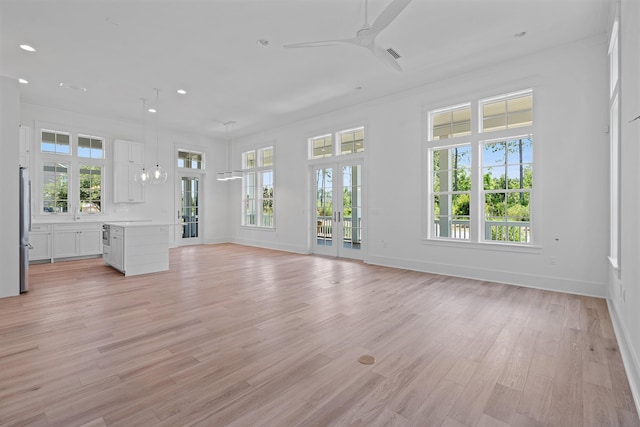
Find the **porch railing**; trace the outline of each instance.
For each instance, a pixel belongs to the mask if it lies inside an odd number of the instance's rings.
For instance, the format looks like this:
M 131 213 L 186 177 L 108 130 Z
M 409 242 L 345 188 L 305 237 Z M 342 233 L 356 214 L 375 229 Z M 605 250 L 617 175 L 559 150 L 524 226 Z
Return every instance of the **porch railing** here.
M 343 225 L 343 234 L 344 232 L 343 240 L 346 241 L 360 242 L 359 231 L 356 233 L 356 237 L 354 240 L 354 225 L 357 230 L 360 230 L 361 219 L 356 219 L 355 226 L 353 223 L 352 217 L 343 217 L 342 221 Z M 324 239 L 332 239 L 332 234 L 333 220 L 332 216 L 317 216 L 317 238 Z
M 530 222 L 520 221 L 486 221 L 484 224 L 484 240 L 489 241 L 505 241 L 527 243 L 531 242 L 531 227 Z M 437 237 L 447 237 L 453 239 L 468 240 L 470 237 L 470 220 L 435 220 L 433 226 L 433 235 Z

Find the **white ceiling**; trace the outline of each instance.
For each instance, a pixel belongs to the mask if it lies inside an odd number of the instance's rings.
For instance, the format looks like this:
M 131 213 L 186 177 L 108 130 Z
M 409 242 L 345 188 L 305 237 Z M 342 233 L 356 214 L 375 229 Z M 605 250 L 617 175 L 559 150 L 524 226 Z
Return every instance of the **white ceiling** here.
M 21 85 L 21 97 L 26 102 L 140 123 L 142 97 L 155 101 L 154 88 L 161 88 L 159 119 L 163 127 L 217 137 L 225 136 L 224 121 L 237 121 L 231 132 L 237 137 L 368 100 L 575 40 L 605 34 L 609 13 L 609 0 L 414 0 L 377 39 L 382 48 L 392 47 L 402 56 L 399 62 L 405 71 L 400 73 L 385 65 L 364 49 L 348 46 L 284 49 L 282 44 L 353 37 L 364 21 L 364 0 L 38 0 L 0 0 L 0 75 L 28 79 L 29 85 Z M 391 0 L 369 0 L 369 24 L 389 4 Z M 60 82 L 88 88 L 86 92 L 60 88 Z M 18 47 L 25 42 L 38 50 L 29 54 Z M 256 40 L 268 39 L 269 47 L 261 47 Z M 179 87 L 188 90 L 187 96 L 175 93 Z M 526 37 L 516 38 L 513 34 L 526 31 Z

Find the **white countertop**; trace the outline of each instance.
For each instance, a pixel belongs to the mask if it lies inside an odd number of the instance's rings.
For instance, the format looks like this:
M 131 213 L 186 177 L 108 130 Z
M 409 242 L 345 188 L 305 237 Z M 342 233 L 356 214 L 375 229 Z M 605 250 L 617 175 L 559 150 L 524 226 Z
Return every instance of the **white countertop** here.
M 130 223 L 139 222 L 148 223 L 152 222 L 151 220 L 137 219 L 124 220 L 103 218 L 95 218 L 90 216 L 84 217 L 84 215 L 81 219 L 75 220 L 71 218 L 58 218 L 54 217 L 50 218 L 44 218 L 32 219 L 32 224 L 71 224 L 94 223 L 107 224 Z
M 174 224 L 160 223 L 148 221 L 111 221 L 109 222 L 105 222 L 104 224 L 113 226 L 117 226 L 125 228 L 134 227 L 140 227 L 161 226 L 170 226 Z

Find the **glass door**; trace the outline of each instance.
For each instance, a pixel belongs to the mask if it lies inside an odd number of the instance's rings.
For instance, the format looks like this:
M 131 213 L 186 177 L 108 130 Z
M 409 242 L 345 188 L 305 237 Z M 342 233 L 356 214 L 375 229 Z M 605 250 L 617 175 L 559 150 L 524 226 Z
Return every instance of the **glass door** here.
M 179 208 L 177 214 L 178 227 L 176 229 L 176 239 L 179 245 L 199 244 L 202 243 L 200 221 L 200 178 L 197 176 L 183 175 L 178 177 L 177 199 Z
M 362 167 L 361 162 L 319 166 L 314 168 L 313 174 L 315 201 L 315 209 L 312 227 L 313 239 L 313 252 L 318 254 L 339 257 L 362 259 L 363 234 L 362 221 Z

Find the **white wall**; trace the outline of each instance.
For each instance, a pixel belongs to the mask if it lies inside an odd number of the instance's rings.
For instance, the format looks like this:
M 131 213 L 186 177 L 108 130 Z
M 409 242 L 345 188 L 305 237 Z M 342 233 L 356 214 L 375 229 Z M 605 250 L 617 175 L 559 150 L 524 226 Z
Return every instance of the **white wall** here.
M 618 275 L 614 270 L 610 271 L 609 289 L 610 309 L 628 376 L 635 397 L 636 407 L 640 409 L 640 245 L 640 185 L 640 120 L 630 121 L 640 115 L 640 10 L 640 3 L 636 0 L 622 0 L 620 6 L 621 19 L 620 24 L 621 35 L 620 42 L 621 75 L 620 79 L 621 123 L 621 194 L 620 198 L 621 226 L 620 270 Z
M 156 137 L 155 124 L 147 121 L 145 152 L 145 164 L 147 168 L 155 166 L 157 157 L 160 165 L 168 171 L 168 181 L 161 185 L 145 185 L 145 202 L 138 204 L 111 204 L 113 192 L 111 170 L 113 139 L 121 139 L 142 142 L 142 123 L 124 122 L 103 117 L 90 116 L 58 109 L 23 103 L 21 107 L 21 124 L 34 128 L 36 138 L 40 127 L 52 128 L 56 130 L 87 133 L 106 137 L 107 165 L 104 194 L 107 203 L 103 216 L 97 217 L 83 218 L 83 220 L 150 220 L 173 224 L 177 222 L 176 183 L 176 148 L 189 148 L 204 152 L 206 164 L 206 172 L 203 183 L 204 195 L 204 222 L 202 226 L 205 242 L 210 243 L 228 240 L 227 228 L 228 212 L 226 201 L 229 188 L 215 180 L 215 171 L 224 170 L 226 163 L 226 143 L 194 134 L 178 133 L 160 128 L 159 140 L 160 144 L 159 154 L 156 154 Z M 71 220 L 71 216 L 42 216 L 38 211 L 34 221 L 64 221 Z M 31 169 L 39 167 L 36 159 L 37 145 L 32 148 Z
M 310 251 L 309 173 L 306 142 L 309 137 L 359 124 L 366 125 L 365 176 L 366 262 L 599 296 L 606 295 L 608 234 L 608 135 L 604 132 L 608 121 L 608 68 L 605 35 L 514 60 L 372 102 L 352 107 L 238 140 L 234 143 L 233 165 L 238 168 L 242 151 L 276 142 L 276 230 L 272 232 L 239 227 L 241 185 L 234 183 L 231 196 L 232 207 L 233 241 L 300 252 Z M 510 248 L 498 251 L 472 245 L 446 245 L 423 241 L 424 187 L 423 111 L 529 87 L 534 88 L 535 128 L 534 143 L 535 157 L 534 176 L 538 249 L 523 253 Z
M 19 176 L 18 172 L 19 162 L 19 148 L 20 101 L 19 84 L 17 80 L 6 77 L 0 75 L 0 141 L 2 153 L 0 157 L 0 193 L 3 207 L 0 211 L 0 256 L 0 298 L 19 295 L 19 205 Z

